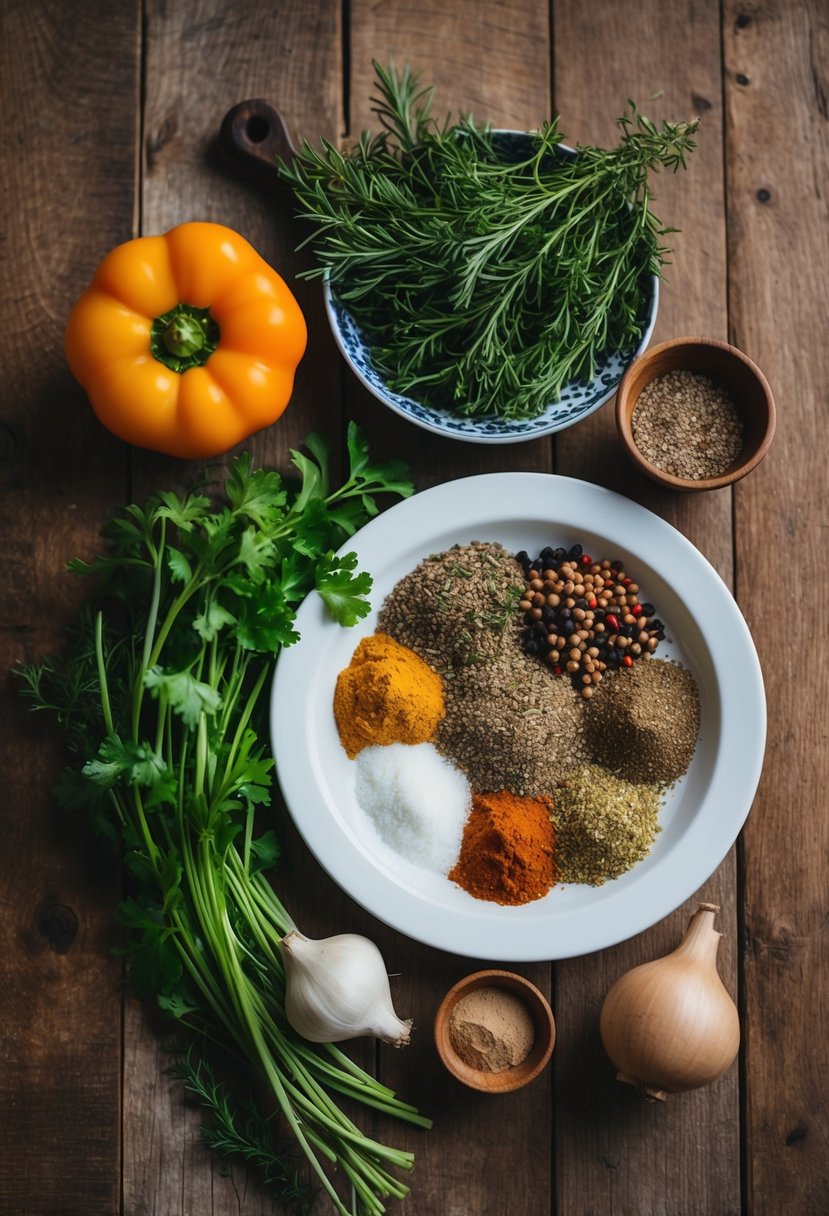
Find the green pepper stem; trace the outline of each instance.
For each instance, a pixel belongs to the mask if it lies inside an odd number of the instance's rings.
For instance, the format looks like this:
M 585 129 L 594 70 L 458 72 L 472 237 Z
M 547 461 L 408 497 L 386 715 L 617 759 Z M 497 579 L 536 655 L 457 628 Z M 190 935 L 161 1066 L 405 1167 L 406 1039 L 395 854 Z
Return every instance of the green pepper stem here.
M 198 319 L 178 313 L 167 325 L 164 331 L 163 340 L 168 352 L 180 358 L 185 358 L 198 352 L 203 348 L 207 340 L 207 336 L 203 325 Z
M 209 310 L 180 302 L 163 315 L 156 317 L 153 321 L 150 338 L 150 350 L 156 359 L 174 372 L 182 373 L 205 364 L 219 344 L 219 329 Z

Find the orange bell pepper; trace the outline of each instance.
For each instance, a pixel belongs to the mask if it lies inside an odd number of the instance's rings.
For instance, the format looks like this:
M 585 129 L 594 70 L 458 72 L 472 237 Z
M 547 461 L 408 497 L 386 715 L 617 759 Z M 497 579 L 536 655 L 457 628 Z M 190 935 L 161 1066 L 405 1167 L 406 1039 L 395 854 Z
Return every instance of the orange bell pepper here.
M 215 223 L 194 222 L 179 225 L 164 235 L 131 240 L 110 251 L 69 316 L 65 337 L 65 353 L 72 373 L 86 391 L 98 419 L 117 436 L 140 447 L 186 459 L 217 456 L 279 418 L 292 394 L 295 370 L 305 351 L 307 330 L 299 305 L 283 280 L 238 233 Z

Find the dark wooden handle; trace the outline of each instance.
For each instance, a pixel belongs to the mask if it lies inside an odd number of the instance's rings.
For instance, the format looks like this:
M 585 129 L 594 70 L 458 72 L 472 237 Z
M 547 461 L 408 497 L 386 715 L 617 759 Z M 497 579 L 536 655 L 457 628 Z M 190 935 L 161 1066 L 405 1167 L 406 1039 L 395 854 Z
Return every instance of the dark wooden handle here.
M 226 151 L 261 176 L 265 175 L 275 184 L 280 184 L 276 168 L 277 157 L 289 164 L 296 153 L 282 116 L 270 103 L 263 99 L 250 99 L 237 104 L 225 116 L 220 129 L 220 141 Z

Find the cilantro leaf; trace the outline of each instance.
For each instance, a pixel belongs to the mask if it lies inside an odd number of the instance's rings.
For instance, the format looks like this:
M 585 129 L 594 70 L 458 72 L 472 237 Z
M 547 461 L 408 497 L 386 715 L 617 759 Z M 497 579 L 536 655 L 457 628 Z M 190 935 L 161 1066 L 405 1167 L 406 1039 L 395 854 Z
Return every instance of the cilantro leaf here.
M 257 580 L 262 576 L 264 570 L 273 563 L 275 551 L 273 541 L 267 536 L 250 525 L 241 535 L 239 546 L 238 562 L 243 565 L 252 579 Z
M 203 641 L 210 642 L 215 638 L 224 626 L 235 624 L 236 618 L 225 608 L 215 600 L 211 600 L 203 612 L 194 618 L 193 627 Z
M 158 518 L 166 518 L 182 531 L 190 531 L 194 522 L 202 518 L 210 506 L 209 500 L 202 495 L 191 494 L 182 499 L 173 492 L 162 491 L 156 496 L 161 505 L 157 508 L 155 513 Z
M 328 494 L 328 466 L 330 449 L 328 444 L 319 436 L 312 434 L 305 439 L 305 445 L 311 453 L 310 457 L 294 449 L 290 450 L 292 462 L 299 471 L 302 478 L 300 490 L 293 507 L 293 513 L 298 516 L 305 511 L 308 504 L 315 499 L 324 500 Z
M 272 579 L 264 578 L 256 584 L 230 575 L 223 583 L 223 587 L 237 597 L 235 605 L 236 624 L 232 632 L 243 649 L 272 654 L 276 653 L 281 645 L 289 645 L 298 640 L 299 636 L 293 628 L 295 613 L 293 609 L 286 601 L 281 586 Z
M 276 836 L 273 830 L 269 830 L 251 841 L 250 852 L 250 870 L 252 874 L 274 868 L 279 860 L 281 850 Z
M 93 784 L 104 790 L 112 788 L 116 783 L 131 767 L 131 758 L 121 739 L 115 735 L 110 735 L 101 744 L 95 757 L 91 759 L 83 766 L 82 773 Z
M 184 553 L 168 544 L 166 551 L 167 561 L 173 581 L 178 582 L 187 583 L 191 581 L 192 577 L 192 569 L 188 560 Z
M 287 500 L 287 493 L 282 487 L 282 479 L 278 473 L 259 469 L 251 472 L 251 456 L 244 452 L 231 464 L 225 483 L 225 491 L 234 512 L 251 520 L 261 528 L 266 528 L 282 516 Z
M 407 497 L 413 493 L 413 486 L 408 473 L 408 469 L 404 462 L 394 461 L 372 465 L 370 462 L 368 442 L 352 420 L 348 425 L 347 434 L 347 446 L 350 464 L 350 480 L 376 492 L 383 491 Z
M 357 556 L 353 553 L 338 557 L 331 552 L 320 558 L 317 566 L 316 587 L 332 615 L 340 624 L 350 626 L 355 624 L 370 612 L 370 605 L 364 597 L 371 591 L 372 579 L 367 572 L 353 573 L 357 565 Z
M 118 735 L 109 735 L 101 744 L 96 755 L 83 766 L 82 774 L 89 782 L 103 790 L 111 789 L 122 777 L 132 784 L 151 787 L 168 771 L 164 760 L 147 742 L 136 743 L 131 740 L 122 740 Z
M 173 710 L 179 714 L 187 726 L 196 727 L 201 713 L 213 716 L 221 704 L 221 694 L 208 684 L 197 680 L 187 671 L 165 672 L 157 666 L 145 672 L 144 684 L 154 697 L 164 696 Z

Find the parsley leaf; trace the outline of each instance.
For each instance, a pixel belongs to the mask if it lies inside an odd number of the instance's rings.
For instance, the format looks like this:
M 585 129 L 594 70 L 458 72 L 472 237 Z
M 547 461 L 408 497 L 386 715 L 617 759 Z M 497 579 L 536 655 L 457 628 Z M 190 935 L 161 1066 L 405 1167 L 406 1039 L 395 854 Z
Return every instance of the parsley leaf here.
M 321 557 L 317 565 L 316 588 L 334 617 L 340 624 L 350 626 L 355 624 L 369 613 L 371 607 L 365 598 L 372 586 L 371 576 L 366 572 L 354 574 L 357 564 L 356 554 L 347 554 L 341 557 L 330 553 Z

